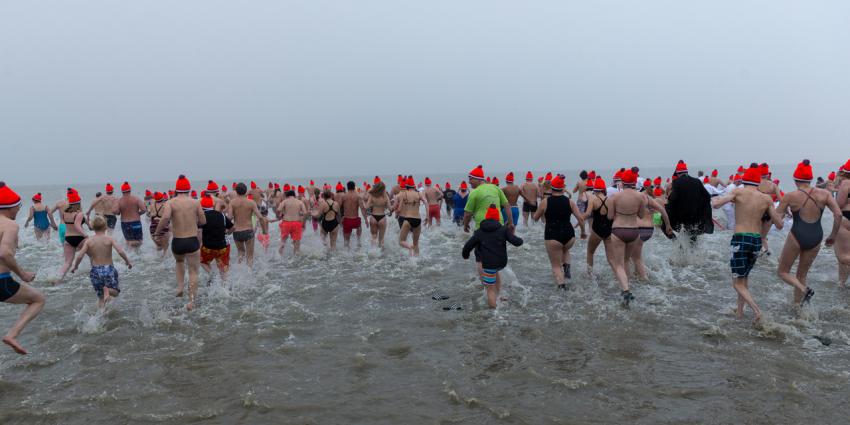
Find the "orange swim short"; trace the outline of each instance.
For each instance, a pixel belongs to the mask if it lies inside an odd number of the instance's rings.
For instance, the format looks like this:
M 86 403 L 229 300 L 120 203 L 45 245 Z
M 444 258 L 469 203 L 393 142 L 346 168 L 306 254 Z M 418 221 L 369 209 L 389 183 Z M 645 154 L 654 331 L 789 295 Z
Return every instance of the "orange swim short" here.
M 292 237 L 293 241 L 299 241 L 302 239 L 303 229 L 302 222 L 298 221 L 281 221 L 279 226 L 281 233 L 281 240 L 285 240 L 289 237 Z
M 201 264 L 209 264 L 213 261 L 216 261 L 217 266 L 221 269 L 229 268 L 230 252 L 230 246 L 228 245 L 222 249 L 211 249 L 204 247 L 201 248 Z

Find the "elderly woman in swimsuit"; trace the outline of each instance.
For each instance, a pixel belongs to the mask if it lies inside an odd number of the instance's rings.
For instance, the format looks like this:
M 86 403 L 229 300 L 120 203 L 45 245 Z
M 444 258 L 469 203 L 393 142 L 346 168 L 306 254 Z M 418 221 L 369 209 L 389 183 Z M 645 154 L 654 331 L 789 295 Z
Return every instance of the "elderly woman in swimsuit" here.
M 823 236 L 821 220 L 824 209 L 828 207 L 836 218 L 841 218 L 841 212 L 838 204 L 828 191 L 811 187 L 812 169 L 809 160 L 804 160 L 797 167 L 793 175 L 797 190 L 787 194 L 781 199 L 777 211 L 785 211 L 790 208 L 793 218 L 793 223 L 779 259 L 778 272 L 779 277 L 794 288 L 794 303 L 802 305 L 810 300 L 815 292 L 807 286 L 807 275 L 810 268 L 819 252 Z M 834 221 L 832 232 L 826 239 L 827 246 L 831 246 L 834 242 L 842 223 L 838 219 Z M 799 261 L 796 274 L 791 274 L 791 268 L 799 256 Z
M 608 218 L 613 221 L 612 227 L 611 248 L 612 257 L 610 262 L 622 291 L 622 305 L 627 308 L 634 297 L 630 291 L 629 279 L 626 267 L 626 253 L 633 249 L 634 245 L 639 241 L 640 233 L 638 218 L 645 213 L 645 194 L 635 191 L 637 176 L 633 170 L 627 170 L 622 173 L 623 190 L 609 198 L 608 207 Z
M 384 238 L 387 226 L 387 210 L 390 204 L 390 200 L 383 182 L 379 180 L 368 192 L 366 196 L 365 205 L 366 209 L 370 211 L 369 222 L 369 226 L 372 237 L 372 245 L 383 248 Z

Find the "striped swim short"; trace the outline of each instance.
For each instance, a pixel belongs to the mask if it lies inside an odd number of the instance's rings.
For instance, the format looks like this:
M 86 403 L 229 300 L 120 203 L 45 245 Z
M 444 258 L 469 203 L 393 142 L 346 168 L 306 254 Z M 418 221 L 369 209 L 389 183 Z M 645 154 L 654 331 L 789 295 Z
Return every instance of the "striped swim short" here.
M 749 274 L 754 266 L 762 248 L 762 242 L 760 234 L 756 233 L 735 233 L 732 238 L 731 243 L 731 253 L 730 265 L 733 276 L 739 278 L 746 278 Z
M 495 285 L 497 280 L 497 275 L 500 270 L 498 269 L 491 269 L 483 268 L 480 275 L 481 283 L 486 286 Z

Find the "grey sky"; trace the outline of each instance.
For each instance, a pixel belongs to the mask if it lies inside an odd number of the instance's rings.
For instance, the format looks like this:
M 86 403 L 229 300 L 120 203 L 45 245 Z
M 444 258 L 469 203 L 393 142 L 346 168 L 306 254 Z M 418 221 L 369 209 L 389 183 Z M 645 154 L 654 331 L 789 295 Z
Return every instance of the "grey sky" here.
M 850 1 L 658 1 L 492 1 L 314 0 L 292 1 L 0 1 L 0 139 L 4 158 L 0 180 L 25 183 L 104 180 L 170 180 L 181 171 L 196 177 L 249 177 L 464 171 L 479 162 L 496 169 L 603 167 L 621 165 L 672 165 L 681 156 L 696 164 L 733 164 L 755 160 L 790 163 L 805 157 L 837 164 L 846 160 L 850 123 Z M 770 145 L 779 149 L 774 153 L 759 153 Z

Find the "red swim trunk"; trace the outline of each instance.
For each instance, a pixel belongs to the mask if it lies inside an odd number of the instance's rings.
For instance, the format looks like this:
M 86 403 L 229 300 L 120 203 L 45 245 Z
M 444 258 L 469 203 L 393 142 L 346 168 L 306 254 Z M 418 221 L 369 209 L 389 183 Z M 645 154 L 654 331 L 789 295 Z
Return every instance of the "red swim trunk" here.
M 299 241 L 302 239 L 303 229 L 302 223 L 299 221 L 281 221 L 279 226 L 281 233 L 281 240 L 285 240 L 289 237 L 292 237 L 293 241 Z
M 229 245 L 222 249 L 211 249 L 204 247 L 201 248 L 201 264 L 209 264 L 215 260 L 219 269 L 225 269 L 229 267 L 230 253 L 230 247 Z
M 361 217 L 343 217 L 343 234 L 349 234 L 355 229 L 359 229 L 361 226 Z
M 428 210 L 428 217 L 431 218 L 435 218 L 439 219 L 441 216 L 441 209 L 439 204 L 434 204 L 436 205 L 429 205 Z

